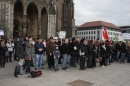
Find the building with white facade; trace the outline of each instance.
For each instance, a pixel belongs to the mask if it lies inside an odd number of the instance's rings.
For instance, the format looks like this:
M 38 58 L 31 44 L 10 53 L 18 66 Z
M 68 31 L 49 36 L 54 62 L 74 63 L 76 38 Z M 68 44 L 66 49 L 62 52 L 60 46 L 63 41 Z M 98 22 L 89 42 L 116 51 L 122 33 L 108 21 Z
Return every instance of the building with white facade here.
M 123 40 L 129 40 L 130 42 L 130 26 L 120 26 L 120 27 L 122 31 L 120 32 L 122 32 L 121 35 L 123 38 Z
M 87 22 L 78 27 L 76 31 L 76 37 L 80 37 L 85 38 L 88 40 L 95 40 L 99 39 L 100 40 L 104 40 L 103 34 L 104 28 L 105 26 L 108 33 L 109 38 L 110 40 L 114 40 L 114 35 L 116 34 L 118 36 L 122 35 L 121 34 L 121 29 L 115 25 L 114 24 L 102 21 L 95 21 L 91 22 Z

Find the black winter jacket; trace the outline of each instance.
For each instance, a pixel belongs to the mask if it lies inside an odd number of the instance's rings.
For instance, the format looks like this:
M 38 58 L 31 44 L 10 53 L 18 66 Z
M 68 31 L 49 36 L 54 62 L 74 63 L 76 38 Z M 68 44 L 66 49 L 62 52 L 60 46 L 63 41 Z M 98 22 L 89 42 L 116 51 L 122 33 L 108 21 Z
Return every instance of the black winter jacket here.
M 15 48 L 16 57 L 19 59 L 21 59 L 25 57 L 23 45 L 21 44 L 17 44 L 17 46 Z
M 62 45 L 62 54 L 69 54 L 69 48 L 68 44 L 64 43 Z
M 121 53 L 126 53 L 126 45 L 123 43 L 121 46 Z
M 45 50 L 44 44 L 42 43 L 40 43 L 36 42 L 34 46 L 35 46 L 35 54 L 43 54 L 43 53 Z M 44 49 L 41 51 L 39 51 L 39 49 Z
M 106 51 L 103 47 L 102 49 L 102 45 L 100 48 L 100 52 L 101 56 L 106 55 L 107 52 Z
M 7 51 L 7 47 L 6 46 L 2 47 L 0 44 L 0 55 L 4 55 L 5 57 L 5 52 Z
M 72 42 L 70 45 L 70 50 L 71 54 L 70 52 L 71 56 L 77 56 L 78 47 L 76 42 Z
M 114 50 L 113 46 L 108 46 L 107 48 L 107 52 L 108 54 L 112 54 L 114 51 Z

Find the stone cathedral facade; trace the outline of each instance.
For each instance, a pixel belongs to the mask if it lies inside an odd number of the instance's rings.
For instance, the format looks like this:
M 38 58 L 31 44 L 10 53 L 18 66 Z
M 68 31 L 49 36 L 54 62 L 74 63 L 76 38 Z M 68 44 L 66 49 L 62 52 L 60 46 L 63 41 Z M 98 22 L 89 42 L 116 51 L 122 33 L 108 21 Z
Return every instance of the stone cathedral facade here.
M 51 36 L 58 36 L 58 32 L 61 31 L 66 31 L 66 37 L 72 37 L 73 35 L 73 31 L 75 28 L 74 9 L 74 5 L 73 0 L 0 0 L 0 30 L 4 30 L 4 33 L 6 38 L 10 38 L 21 37 L 32 36 L 35 38 L 40 37 L 45 38 L 45 39 L 50 37 Z

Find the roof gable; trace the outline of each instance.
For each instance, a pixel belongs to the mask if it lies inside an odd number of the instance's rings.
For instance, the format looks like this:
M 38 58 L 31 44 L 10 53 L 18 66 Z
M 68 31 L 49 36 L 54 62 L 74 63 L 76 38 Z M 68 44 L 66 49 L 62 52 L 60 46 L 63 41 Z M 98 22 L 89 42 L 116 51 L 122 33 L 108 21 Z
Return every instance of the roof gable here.
M 102 21 L 94 21 L 92 22 L 87 22 L 78 27 L 78 28 L 91 27 L 103 26 L 117 29 L 121 29 L 115 25 L 114 24 Z

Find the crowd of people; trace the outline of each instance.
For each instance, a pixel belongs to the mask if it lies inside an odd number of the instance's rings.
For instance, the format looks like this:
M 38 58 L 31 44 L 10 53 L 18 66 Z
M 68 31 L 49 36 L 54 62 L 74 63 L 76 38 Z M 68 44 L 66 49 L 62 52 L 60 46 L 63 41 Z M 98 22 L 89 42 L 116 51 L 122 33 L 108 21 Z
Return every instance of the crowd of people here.
M 17 64 L 15 68 L 14 76 L 17 77 L 19 76 L 17 75 L 21 75 L 20 70 L 20 69 L 22 66 L 24 71 L 25 69 L 25 73 L 28 74 L 31 72 L 31 66 L 34 66 L 34 69 L 37 70 L 40 68 L 40 69 L 44 69 L 43 57 L 44 59 L 46 54 L 46 62 L 48 63 L 48 67 L 50 70 L 54 69 L 54 71 L 58 71 L 59 70 L 58 65 L 61 64 L 62 64 L 62 70 L 66 70 L 69 67 L 77 67 L 79 62 L 79 68 L 80 70 L 84 70 L 87 68 L 92 68 L 96 67 L 96 63 L 99 62 L 101 67 L 106 67 L 107 65 L 111 65 L 111 63 L 115 61 L 120 63 L 121 64 L 125 62 L 125 59 L 127 59 L 127 62 L 130 63 L 130 42 L 127 43 L 119 41 L 120 42 L 115 42 L 107 40 L 106 41 L 100 40 L 102 41 L 96 40 L 98 41 L 90 40 L 89 41 L 83 38 L 77 38 L 73 37 L 72 39 L 53 39 L 53 37 L 50 37 L 48 41 L 41 38 L 34 39 L 30 36 L 31 37 L 22 38 L 18 38 L 13 40 L 11 39 L 6 39 L 8 40 L 1 39 L 0 42 L 0 65 L 1 67 L 5 67 L 5 64 L 9 62 L 12 62 L 13 59 L 17 61 Z M 69 58 L 70 56 L 70 60 Z

